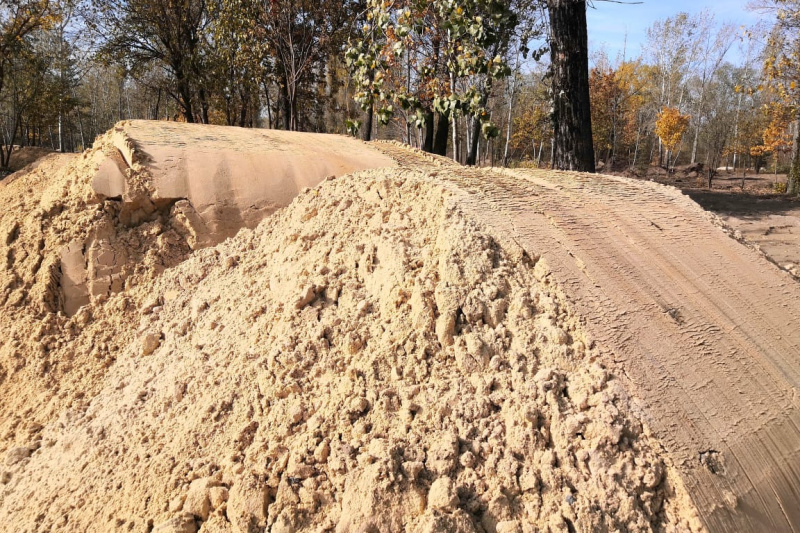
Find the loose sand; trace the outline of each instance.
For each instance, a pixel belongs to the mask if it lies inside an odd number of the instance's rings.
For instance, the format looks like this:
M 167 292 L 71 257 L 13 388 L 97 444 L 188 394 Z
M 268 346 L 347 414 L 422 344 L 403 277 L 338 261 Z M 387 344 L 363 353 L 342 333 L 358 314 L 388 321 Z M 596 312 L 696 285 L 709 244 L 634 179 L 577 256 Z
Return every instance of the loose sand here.
M 162 155 L 138 158 L 156 124 L 123 125 L 134 158 L 114 151 L 116 131 L 72 163 L 54 158 L 0 186 L 0 251 L 6 260 L 0 274 L 0 531 L 157 531 L 161 532 L 350 531 L 753 531 L 798 527 L 797 416 L 798 336 L 787 317 L 798 317 L 798 284 L 760 256 L 729 238 L 692 202 L 664 187 L 618 179 L 554 173 L 505 173 L 465 169 L 389 144 L 370 146 L 329 137 L 317 147 L 342 148 L 368 169 L 302 191 L 289 206 L 218 244 L 231 228 L 205 223 L 207 241 L 200 242 L 187 211 L 196 210 L 190 195 L 160 204 L 154 160 L 169 157 L 169 142 L 158 140 Z M 117 198 L 106 165 L 129 165 Z M 178 145 L 202 127 L 171 125 L 170 135 Z M 232 137 L 208 129 L 208 149 L 224 150 Z M 69 305 L 71 288 L 86 286 L 85 301 Z M 112 261 L 96 260 L 92 248 L 111 247 Z M 80 278 L 68 278 L 73 264 L 83 267 Z M 675 237 L 689 228 L 697 242 Z M 261 162 L 247 172 L 268 172 Z M 117 271 L 96 274 L 107 263 Z

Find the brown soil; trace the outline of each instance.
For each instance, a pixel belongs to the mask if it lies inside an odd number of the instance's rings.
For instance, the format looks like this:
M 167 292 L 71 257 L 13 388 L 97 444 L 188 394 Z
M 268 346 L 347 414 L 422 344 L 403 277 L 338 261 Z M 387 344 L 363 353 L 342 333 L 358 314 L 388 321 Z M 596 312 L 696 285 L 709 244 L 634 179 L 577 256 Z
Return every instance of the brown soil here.
M 23 147 L 15 146 L 12 152 L 8 167 L 0 170 L 12 173 L 20 170 L 32 164 L 45 157 L 54 153 L 54 151 L 46 148 L 29 146 Z M 5 176 L 0 174 L 0 178 Z
M 172 126 L 160 156 L 140 157 L 157 125 L 143 123 L 127 126 L 132 165 L 112 139 L 61 169 L 43 166 L 0 187 L 0 531 L 777 531 L 800 527 L 797 384 L 800 381 L 800 336 L 787 316 L 800 316 L 800 286 L 761 255 L 730 238 L 714 219 L 672 188 L 608 176 L 464 169 L 392 144 L 368 146 L 343 138 L 251 133 L 335 162 L 342 152 L 364 161 L 389 157 L 391 166 L 326 180 L 251 229 L 246 223 L 235 237 L 219 242 L 231 228 L 205 223 L 206 248 L 191 239 L 202 218 L 189 194 L 182 211 L 199 214 L 186 225 L 176 213 L 179 201 L 162 205 L 157 162 L 203 132 L 197 126 Z M 84 286 L 104 280 L 89 250 L 112 242 L 121 285 L 90 296 L 65 314 L 63 248 L 81 242 Z M 105 162 L 121 153 L 128 166 L 119 200 L 105 193 L 120 185 Z M 206 146 L 237 160 L 225 131 L 204 130 L 217 139 Z M 257 162 L 254 172 L 266 172 L 280 159 Z
M 766 171 L 756 175 L 751 170 L 746 173 L 720 170 L 714 179 L 712 188 L 708 189 L 706 178 L 689 164 L 669 175 L 661 169 L 649 169 L 648 180 L 677 187 L 705 209 L 716 214 L 737 239 L 761 251 L 772 261 L 785 270 L 800 278 L 800 200 L 776 193 L 776 184 L 786 184 L 786 174 L 774 175 Z

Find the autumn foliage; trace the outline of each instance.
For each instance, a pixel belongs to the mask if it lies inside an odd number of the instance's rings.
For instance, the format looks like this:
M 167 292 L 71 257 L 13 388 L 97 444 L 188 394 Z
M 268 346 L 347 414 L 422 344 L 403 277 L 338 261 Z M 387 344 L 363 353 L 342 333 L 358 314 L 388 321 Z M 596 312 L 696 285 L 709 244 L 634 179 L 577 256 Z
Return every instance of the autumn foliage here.
M 673 151 L 677 146 L 688 127 L 690 119 L 690 115 L 682 115 L 677 108 L 665 107 L 659 114 L 656 123 L 656 133 L 664 146 L 669 151 Z

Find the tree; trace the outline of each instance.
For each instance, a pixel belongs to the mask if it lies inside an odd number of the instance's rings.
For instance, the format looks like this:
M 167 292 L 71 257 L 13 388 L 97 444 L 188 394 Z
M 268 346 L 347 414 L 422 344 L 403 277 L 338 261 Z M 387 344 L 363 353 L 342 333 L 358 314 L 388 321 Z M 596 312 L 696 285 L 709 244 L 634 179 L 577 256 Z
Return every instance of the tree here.
M 268 55 L 263 60 L 272 64 L 272 72 L 277 79 L 285 129 L 294 130 L 302 129 L 299 104 L 302 97 L 302 91 L 310 89 L 315 77 L 325 68 L 322 63 L 328 55 L 338 52 L 343 45 L 343 30 L 347 29 L 347 21 L 354 16 L 351 3 L 345 0 L 256 0 L 259 8 L 256 17 L 257 30 L 256 37 L 266 43 Z
M 741 79 L 740 73 L 730 65 L 726 64 L 722 66 L 708 85 L 706 97 L 707 108 L 705 110 L 703 128 L 699 140 L 705 148 L 705 164 L 707 175 L 707 185 L 710 189 L 717 170 L 720 166 L 723 155 L 730 142 L 736 121 L 737 97 L 736 88 Z
M 659 114 L 656 123 L 655 131 L 667 151 L 667 161 L 669 164 L 671 153 L 682 139 L 683 135 L 688 127 L 690 116 L 681 114 L 677 108 L 665 107 Z
M 47 55 L 36 53 L 36 43 L 27 38 L 24 48 L 16 52 L 15 57 L 7 63 L 11 67 L 8 76 L 5 107 L 8 113 L 2 118 L 5 124 L 4 133 L 4 142 L 0 144 L 0 167 L 8 167 L 15 142 L 21 128 L 26 115 L 34 119 L 44 119 L 44 115 L 51 115 L 53 111 L 52 101 L 57 100 L 57 81 L 50 73 L 51 63 Z
M 385 124 L 395 115 L 396 106 L 411 112 L 415 127 L 426 129 L 425 149 L 443 155 L 446 149 L 449 124 L 457 112 L 475 118 L 467 164 L 475 164 L 478 134 L 482 133 L 489 138 L 500 133 L 492 123 L 486 107 L 493 80 L 507 76 L 510 72 L 505 55 L 519 20 L 507 1 L 496 0 L 469 0 L 457 3 L 447 0 L 420 2 L 405 0 L 368 0 L 367 22 L 363 25 L 361 38 L 351 43 L 346 55 L 357 89 L 355 99 L 367 113 L 374 105 L 379 122 Z M 438 117 L 436 135 L 434 128 L 434 115 Z
M 58 12 L 55 0 L 0 0 L 0 94 L 3 89 L 6 71 L 15 55 L 23 44 L 27 36 L 40 29 L 46 29 L 53 25 L 58 19 Z
M 781 153 L 789 153 L 792 149 L 793 143 L 793 139 L 789 131 L 789 127 L 792 120 L 792 111 L 780 102 L 774 102 L 766 106 L 766 114 L 769 118 L 769 122 L 763 130 L 762 137 L 764 143 L 752 149 L 762 154 L 773 154 L 773 170 L 777 176 L 777 170 L 778 158 Z
M 536 161 L 536 167 L 541 167 L 545 145 L 549 155 L 551 147 L 553 131 L 551 116 L 551 107 L 549 99 L 549 88 L 544 80 L 541 72 L 533 72 L 524 78 L 520 91 L 514 122 L 514 133 L 511 139 L 512 154 L 530 154 L 530 158 Z
M 732 24 L 724 24 L 719 29 L 715 28 L 714 17 L 707 12 L 699 15 L 697 36 L 694 40 L 694 48 L 699 52 L 696 71 L 696 90 L 694 112 L 695 123 L 694 128 L 694 136 L 691 155 L 691 163 L 696 163 L 699 137 L 702 123 L 707 109 L 707 90 L 715 75 L 723 64 L 723 60 L 736 38 L 736 34 Z
M 626 61 L 614 69 L 609 63 L 606 57 L 602 54 L 600 59 L 590 73 L 590 91 L 593 139 L 597 156 L 603 152 L 606 165 L 612 166 L 620 156 L 618 151 L 636 150 L 636 140 L 638 136 L 638 118 L 642 104 L 643 78 L 639 61 Z
M 753 5 L 755 9 L 765 10 L 775 14 L 775 22 L 767 44 L 767 51 L 763 66 L 766 86 L 777 95 L 785 106 L 790 109 L 797 124 L 800 125 L 800 0 L 763 0 Z M 793 156 L 788 178 L 787 194 L 794 195 L 800 194 L 800 127 L 796 127 Z
M 175 85 L 166 88 L 180 106 L 183 117 L 187 122 L 208 122 L 208 96 L 205 87 L 203 56 L 204 32 L 209 23 L 206 0 L 97 0 L 98 13 L 93 22 L 103 39 L 101 50 L 102 56 L 117 62 L 135 75 L 146 72 L 154 66 L 167 69 Z
M 693 40 L 699 23 L 697 16 L 691 16 L 683 11 L 672 17 L 657 21 L 648 29 L 646 51 L 650 66 L 650 72 L 653 77 L 647 116 L 650 121 L 651 130 L 655 135 L 655 120 L 664 107 L 672 107 L 683 110 L 687 93 L 686 74 L 694 69 L 696 51 Z M 663 147 L 657 134 L 655 137 L 658 143 L 658 164 L 662 164 L 664 157 Z
M 595 163 L 592 136 L 588 65 L 588 43 L 586 17 L 586 2 L 573 0 L 547 0 L 550 29 L 550 48 L 552 79 L 553 115 L 555 151 L 554 166 L 559 169 L 591 172 L 595 172 Z

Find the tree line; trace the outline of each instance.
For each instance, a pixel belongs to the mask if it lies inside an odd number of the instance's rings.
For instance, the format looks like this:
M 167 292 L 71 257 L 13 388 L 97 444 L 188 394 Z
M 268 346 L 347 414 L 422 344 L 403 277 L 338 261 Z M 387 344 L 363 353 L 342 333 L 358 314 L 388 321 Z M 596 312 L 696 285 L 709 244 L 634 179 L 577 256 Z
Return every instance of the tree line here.
M 745 31 L 717 20 L 711 13 L 678 13 L 652 25 L 643 50 L 613 58 L 599 50 L 588 56 L 585 1 L 559 0 L 0 0 L 0 167 L 7 166 L 14 145 L 44 146 L 63 151 L 80 151 L 119 120 L 138 118 L 360 135 L 363 139 L 390 138 L 469 164 L 520 164 L 588 171 L 644 169 L 652 165 L 670 169 L 679 164 L 703 163 L 709 182 L 719 166 L 790 171 L 789 194 L 800 191 L 800 160 L 797 149 L 800 78 L 800 0 L 757 0 L 750 7 L 766 14 L 770 25 Z

